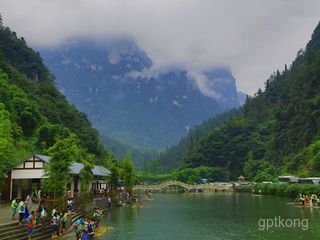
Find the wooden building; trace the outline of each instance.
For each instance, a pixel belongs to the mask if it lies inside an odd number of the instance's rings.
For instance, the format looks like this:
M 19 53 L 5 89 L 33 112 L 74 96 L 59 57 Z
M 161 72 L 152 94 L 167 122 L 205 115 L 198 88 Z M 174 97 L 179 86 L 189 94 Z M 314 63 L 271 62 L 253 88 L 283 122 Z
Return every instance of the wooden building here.
M 8 172 L 6 177 L 3 182 L 2 191 L 2 199 L 6 200 L 10 200 L 14 195 L 19 199 L 24 198 L 28 194 L 32 192 L 37 191 L 41 189 L 41 180 L 44 176 L 44 166 L 50 161 L 50 157 L 48 156 L 36 154 L 33 154 L 27 158 L 20 164 L 16 166 Z M 104 189 L 108 186 L 104 180 L 106 176 L 110 175 L 110 171 L 102 166 L 94 166 L 93 170 L 94 178 L 92 185 L 92 189 L 97 191 L 98 190 Z M 81 163 L 73 163 L 70 170 L 70 174 L 72 178 L 72 180 L 69 186 L 70 192 L 72 197 L 78 192 L 80 192 L 80 182 L 79 173 L 83 166 Z

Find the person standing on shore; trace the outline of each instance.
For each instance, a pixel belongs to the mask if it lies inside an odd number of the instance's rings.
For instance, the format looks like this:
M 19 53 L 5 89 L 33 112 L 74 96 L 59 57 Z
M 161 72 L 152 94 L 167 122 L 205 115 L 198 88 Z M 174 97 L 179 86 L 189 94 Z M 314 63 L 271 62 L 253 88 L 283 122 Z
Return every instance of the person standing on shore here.
M 55 206 L 52 210 L 52 214 L 51 212 L 52 217 L 56 214 L 57 210 L 56 212 L 56 208 Z
M 93 214 L 93 218 L 95 223 L 95 227 L 97 228 L 99 224 L 100 220 L 101 212 L 97 209 L 96 208 Z
M 12 219 L 15 220 L 15 216 L 17 211 L 17 207 L 18 205 L 15 197 L 14 197 L 11 202 L 12 215 Z
M 67 229 L 66 230 L 66 226 L 68 221 L 68 213 L 66 212 L 62 212 L 60 216 L 60 235 L 64 235 L 65 234 Z
M 26 201 L 24 204 L 24 218 L 27 219 L 30 214 L 29 211 L 28 204 Z
M 27 220 L 28 236 L 28 240 L 31 240 L 31 238 L 33 231 L 35 218 L 34 216 L 34 212 L 33 210 L 29 216 L 28 216 Z
M 88 239 L 90 240 L 94 240 L 94 227 L 95 223 L 90 219 L 89 218 L 87 227 L 88 231 Z
M 40 221 L 41 215 L 41 213 L 43 209 L 42 203 L 40 201 L 37 209 L 36 212 L 36 221 L 38 225 L 38 222 L 42 222 Z
M 47 213 L 45 209 L 45 208 L 44 206 L 41 212 L 41 225 L 44 221 L 45 222 L 46 219 L 48 214 Z
M 58 221 L 59 221 L 57 217 L 57 213 L 55 213 L 51 220 L 51 238 L 55 238 L 59 236 L 57 234 L 58 232 Z
M 109 209 L 111 206 L 112 200 L 110 196 L 107 198 L 107 205 Z
M 69 213 L 71 213 L 73 206 L 73 202 L 71 198 L 70 197 L 67 201 L 67 208 Z
M 28 205 L 28 210 L 31 211 L 32 203 L 31 195 L 29 193 L 26 198 L 26 201 Z
M 19 203 L 18 207 L 19 215 L 19 225 L 21 225 L 25 215 L 25 209 L 26 205 L 24 201 L 22 199 Z

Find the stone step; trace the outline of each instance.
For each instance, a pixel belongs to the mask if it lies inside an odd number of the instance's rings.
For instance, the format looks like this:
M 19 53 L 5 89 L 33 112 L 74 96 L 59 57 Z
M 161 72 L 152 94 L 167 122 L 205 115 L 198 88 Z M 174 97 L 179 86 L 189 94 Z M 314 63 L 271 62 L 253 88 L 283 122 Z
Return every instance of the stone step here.
M 9 227 L 16 226 L 18 225 L 18 221 L 15 222 L 3 224 L 0 224 L 0 231 L 2 231 L 2 229 L 5 229 Z
M 51 231 L 46 232 L 48 233 L 43 233 L 43 235 L 37 236 L 32 236 L 32 240 L 40 240 L 51 239 Z M 26 238 L 22 240 L 27 240 L 27 238 Z
M 16 225 L 8 225 L 8 227 L 6 228 L 1 229 L 0 231 L 1 233 L 0 238 L 1 240 L 1 236 L 8 233 L 13 232 L 20 231 L 22 229 L 26 228 L 26 223 L 21 224 L 23 225 L 14 224 Z M 49 219 L 44 222 L 43 223 L 44 226 L 49 224 Z M 36 229 L 40 227 L 40 225 L 38 225 L 34 228 Z
M 48 230 L 44 232 L 38 233 L 33 234 L 32 236 L 32 240 L 40 240 L 51 239 L 51 229 Z M 27 235 L 26 237 L 24 237 L 18 240 L 28 240 L 28 239 Z
M 78 212 L 80 213 L 75 214 L 70 217 L 71 219 L 78 218 L 78 216 L 86 214 L 83 212 Z
M 8 236 L 12 236 L 10 235 L 20 233 L 26 231 L 26 229 L 27 229 L 25 224 L 23 224 L 23 225 L 11 227 L 10 228 L 1 230 L 0 240 Z
M 8 224 L 7 226 L 0 229 L 1 234 L 0 237 L 1 239 L 1 235 L 7 232 L 10 232 L 23 227 L 26 225 L 24 224 L 20 226 L 19 227 L 18 223 L 14 225 L 10 225 Z
M 9 235 L 4 236 L 6 237 L 1 237 L 0 239 L 3 240 L 23 239 L 27 238 L 27 229 L 25 226 L 22 230 L 15 232 L 13 232 Z M 33 236 L 40 236 L 44 233 L 50 232 L 50 227 L 48 224 L 46 227 L 34 229 Z

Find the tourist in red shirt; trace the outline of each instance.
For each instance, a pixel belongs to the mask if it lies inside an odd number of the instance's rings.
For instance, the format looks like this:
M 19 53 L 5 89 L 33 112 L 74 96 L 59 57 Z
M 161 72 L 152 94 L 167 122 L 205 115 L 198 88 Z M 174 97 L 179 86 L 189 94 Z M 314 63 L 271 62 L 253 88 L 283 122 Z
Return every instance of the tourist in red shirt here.
M 34 216 L 34 212 L 33 210 L 29 216 L 28 216 L 27 220 L 28 236 L 28 240 L 31 240 L 31 236 L 33 232 L 35 218 Z

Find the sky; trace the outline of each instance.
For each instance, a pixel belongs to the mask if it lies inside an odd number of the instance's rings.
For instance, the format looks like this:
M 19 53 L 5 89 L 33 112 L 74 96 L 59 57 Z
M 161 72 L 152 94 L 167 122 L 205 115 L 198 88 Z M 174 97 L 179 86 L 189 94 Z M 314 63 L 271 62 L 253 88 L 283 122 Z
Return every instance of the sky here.
M 305 47 L 314 29 L 320 20 L 320 0 L 314 0 L 30 0 L 26 1 L 16 0 L 0 0 L 0 11 L 2 15 L 4 24 L 8 26 L 26 39 L 31 46 L 54 46 L 66 40 L 84 37 L 99 39 L 124 34 L 134 37 L 139 47 L 147 53 L 154 63 L 154 68 L 161 70 L 174 67 L 179 67 L 192 71 L 202 71 L 219 66 L 230 66 L 237 83 L 237 88 L 242 91 L 251 95 L 257 91 L 259 87 L 263 88 L 265 82 L 272 73 L 278 69 L 282 70 L 285 64 L 290 65 L 298 50 Z

